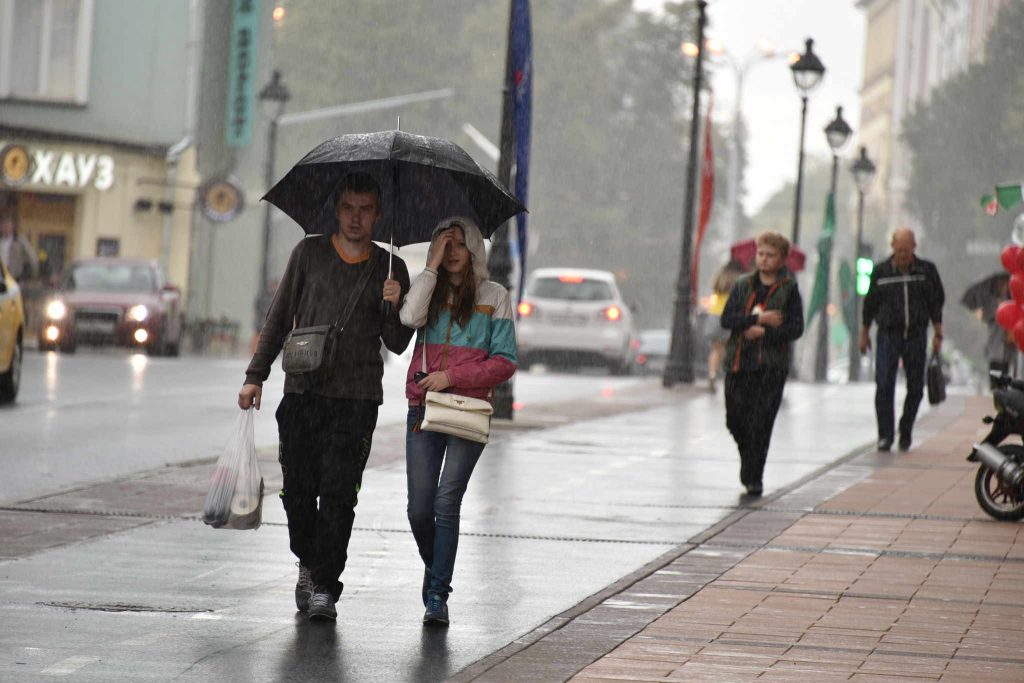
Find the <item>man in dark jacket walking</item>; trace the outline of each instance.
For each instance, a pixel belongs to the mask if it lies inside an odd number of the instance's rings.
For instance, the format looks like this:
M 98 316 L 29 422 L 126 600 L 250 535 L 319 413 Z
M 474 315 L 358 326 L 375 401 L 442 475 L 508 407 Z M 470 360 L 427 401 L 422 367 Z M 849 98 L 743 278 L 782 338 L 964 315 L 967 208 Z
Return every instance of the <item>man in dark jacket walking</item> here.
M 285 378 L 284 397 L 276 413 L 280 437 L 279 459 L 283 475 L 282 501 L 287 515 L 291 550 L 299 560 L 299 576 L 295 591 L 296 607 L 316 620 L 336 620 L 336 603 L 344 587 L 339 579 L 344 569 L 362 476 L 369 454 L 379 406 L 383 402 L 381 343 L 398 355 L 407 347 L 414 331 L 402 325 L 399 316 L 400 302 L 409 288 L 409 275 L 403 260 L 395 256 L 390 274 L 388 253 L 372 243 L 372 230 L 380 215 L 380 187 L 370 175 L 355 172 L 343 178 L 336 194 L 337 231 L 329 235 L 309 235 L 294 248 L 264 323 L 238 399 L 239 408 L 261 407 L 262 385 L 292 328 L 334 324 L 344 324 L 332 363 L 322 368 L 312 383 L 291 374 Z M 353 309 L 346 325 L 341 322 L 351 298 Z M 386 309 L 381 306 L 382 298 L 391 305 Z
M 892 257 L 874 265 L 869 290 L 863 302 L 863 324 L 860 336 L 860 351 L 865 354 L 870 347 L 869 333 L 872 322 L 878 322 L 876 361 L 876 389 L 875 402 L 878 430 L 878 451 L 891 451 L 895 430 L 894 397 L 898 365 L 902 358 L 906 378 L 907 392 L 899 425 L 899 449 L 904 452 L 911 448 L 913 424 L 923 395 L 927 352 L 927 329 L 930 321 L 934 330 L 932 346 L 935 353 L 940 352 L 942 340 L 942 309 L 944 302 L 944 290 L 936 267 L 932 262 L 915 257 L 916 241 L 912 230 L 904 228 L 894 231 L 892 239 Z

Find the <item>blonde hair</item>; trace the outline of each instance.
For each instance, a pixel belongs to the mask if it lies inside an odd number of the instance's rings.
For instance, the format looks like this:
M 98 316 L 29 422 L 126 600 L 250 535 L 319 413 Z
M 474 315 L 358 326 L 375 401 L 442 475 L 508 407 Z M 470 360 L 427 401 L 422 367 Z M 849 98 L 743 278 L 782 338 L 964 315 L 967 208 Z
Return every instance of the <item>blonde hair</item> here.
M 755 241 L 758 246 L 765 245 L 777 250 L 784 259 L 788 257 L 790 248 L 790 243 L 788 239 L 778 232 L 770 231 L 765 231 L 756 236 Z

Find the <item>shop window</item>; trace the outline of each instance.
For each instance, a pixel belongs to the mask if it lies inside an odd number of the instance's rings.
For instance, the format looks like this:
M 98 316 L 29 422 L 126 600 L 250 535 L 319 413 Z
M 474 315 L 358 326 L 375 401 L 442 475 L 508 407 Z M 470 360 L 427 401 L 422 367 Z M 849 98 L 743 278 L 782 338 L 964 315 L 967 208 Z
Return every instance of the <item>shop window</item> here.
M 77 103 L 84 104 L 87 100 L 94 0 L 0 0 L 0 97 Z
M 119 256 L 119 239 L 115 238 L 98 238 L 96 248 L 96 256 L 101 257 L 115 257 Z

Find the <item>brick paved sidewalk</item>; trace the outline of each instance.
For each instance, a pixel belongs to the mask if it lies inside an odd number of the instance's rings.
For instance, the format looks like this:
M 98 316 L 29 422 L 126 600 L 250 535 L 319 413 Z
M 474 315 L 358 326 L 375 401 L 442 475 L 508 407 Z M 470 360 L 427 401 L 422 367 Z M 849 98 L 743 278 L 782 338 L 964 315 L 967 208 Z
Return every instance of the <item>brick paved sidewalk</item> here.
M 990 399 L 968 398 L 963 411 L 931 438 L 907 454 L 873 457 L 891 462 L 803 516 L 770 541 L 571 680 L 581 683 L 616 680 L 657 681 L 848 681 L 927 680 L 1024 681 L 1024 525 L 991 521 L 983 514 L 972 496 L 975 467 L 963 459 L 981 429 L 980 417 L 991 410 Z M 785 508 L 785 497 L 775 504 Z
M 978 507 L 972 490 L 976 467 L 964 461 L 972 442 L 985 432 L 980 418 L 991 410 L 991 399 L 955 397 L 925 418 L 917 430 L 924 440 L 909 453 L 862 453 L 789 493 L 741 511 L 645 576 L 641 573 L 551 622 L 459 676 L 456 681 L 571 680 L 578 683 L 621 681 L 1001 681 L 1024 681 L 1024 524 L 991 521 Z

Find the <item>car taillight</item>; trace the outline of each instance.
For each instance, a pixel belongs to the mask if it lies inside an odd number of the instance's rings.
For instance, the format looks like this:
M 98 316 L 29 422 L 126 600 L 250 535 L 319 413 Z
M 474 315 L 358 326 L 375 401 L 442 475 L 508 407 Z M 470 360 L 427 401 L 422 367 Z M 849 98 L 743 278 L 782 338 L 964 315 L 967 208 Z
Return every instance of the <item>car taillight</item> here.
M 641 353 L 636 356 L 636 362 L 641 365 L 643 365 L 646 363 L 648 359 L 647 355 Z
M 622 309 L 614 305 L 606 308 L 601 311 L 601 315 L 608 320 L 614 322 L 620 320 L 623 314 Z
M 534 306 L 528 302 L 524 301 L 518 304 L 517 311 L 521 317 L 529 317 L 536 310 Z

